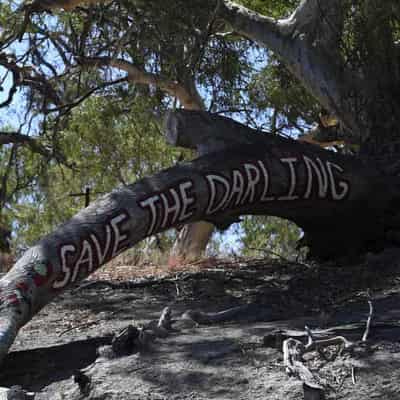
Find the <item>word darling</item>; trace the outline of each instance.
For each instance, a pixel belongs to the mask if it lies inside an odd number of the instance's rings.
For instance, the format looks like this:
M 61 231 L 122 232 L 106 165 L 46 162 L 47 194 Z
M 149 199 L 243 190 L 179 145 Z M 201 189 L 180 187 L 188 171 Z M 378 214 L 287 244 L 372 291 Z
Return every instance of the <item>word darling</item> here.
M 255 202 L 288 201 L 307 199 L 315 192 L 319 199 L 331 199 L 337 201 L 345 199 L 349 192 L 349 185 L 346 181 L 339 179 L 336 175 L 345 171 L 338 165 L 329 161 L 322 161 L 318 158 L 312 159 L 304 155 L 300 158 L 294 157 L 280 158 L 279 162 L 283 165 L 287 172 L 288 185 L 284 193 L 277 194 L 271 193 L 271 184 L 270 173 L 265 163 L 260 160 L 244 163 L 239 168 L 230 170 L 228 177 L 217 173 L 209 173 L 204 176 L 208 187 L 207 205 L 203 214 L 208 215 L 231 208 L 249 205 Z M 196 198 L 192 190 L 194 185 L 192 180 L 186 180 L 161 192 L 156 193 L 138 202 L 139 206 L 150 213 L 150 221 L 146 235 L 151 235 L 157 231 L 172 226 L 177 223 L 183 223 L 192 217 L 196 210 Z M 306 180 L 299 180 L 299 167 L 305 169 Z
M 89 233 L 88 237 L 82 240 L 78 246 L 72 243 L 66 243 L 61 246 L 59 251 L 60 256 L 62 276 L 57 280 L 53 282 L 53 289 L 59 289 L 64 287 L 71 283 L 75 282 L 81 269 L 85 269 L 88 275 L 94 270 L 123 251 L 128 247 L 128 233 L 122 230 L 121 226 L 130 216 L 125 212 L 123 212 L 112 218 L 105 224 L 104 231 L 103 240 L 94 232 Z
M 305 192 L 300 194 L 300 186 L 304 186 L 304 181 L 300 182 L 298 178 L 298 169 L 300 165 L 298 158 L 292 157 L 282 158 L 278 161 L 287 168 L 288 180 L 288 186 L 285 192 L 278 194 L 271 193 L 271 183 L 270 174 L 264 162 L 260 160 L 253 163 L 243 163 L 243 170 L 233 169 L 230 173 L 229 178 L 219 174 L 210 174 L 205 176 L 209 189 L 209 199 L 205 214 L 210 215 L 228 208 L 243 206 L 257 202 L 282 201 L 291 201 L 301 199 L 309 199 L 317 185 L 317 198 L 324 199 L 329 197 L 335 200 L 343 200 L 347 195 L 349 191 L 348 183 L 335 177 L 333 171 L 344 172 L 340 166 L 329 161 L 323 162 L 318 158 L 314 160 L 306 156 L 302 156 L 302 163 L 305 167 L 306 173 Z

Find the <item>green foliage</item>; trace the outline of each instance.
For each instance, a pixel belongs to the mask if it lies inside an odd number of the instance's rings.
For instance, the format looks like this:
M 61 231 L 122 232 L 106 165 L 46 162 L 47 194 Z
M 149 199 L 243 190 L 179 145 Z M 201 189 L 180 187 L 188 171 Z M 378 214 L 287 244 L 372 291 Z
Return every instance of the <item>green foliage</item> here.
M 270 109 L 267 129 L 273 132 L 282 132 L 288 134 L 298 133 L 311 125 L 318 120 L 318 114 L 321 108 L 316 101 L 290 73 L 284 65 L 278 61 L 271 58 L 270 62 L 258 73 L 253 75 L 248 88 L 250 101 L 254 108 L 260 114 Z
M 81 7 L 72 12 L 58 11 L 33 15 L 26 20 L 24 13 L 16 11 L 20 3 L 6 0 L 0 3 L 0 55 L 9 61 L 18 58 L 18 66 L 35 72 L 35 86 L 22 85 L 14 102 L 14 114 L 24 115 L 23 132 L 33 136 L 51 152 L 63 155 L 67 162 L 63 164 L 57 157 L 44 157 L 19 144 L 0 147 L 0 222 L 13 228 L 16 247 L 21 248 L 28 246 L 83 207 L 84 197 L 71 197 L 70 193 L 82 193 L 89 186 L 93 199 L 119 185 L 129 183 L 173 164 L 182 153 L 167 146 L 160 132 L 160 126 L 166 110 L 180 105 L 172 95 L 153 85 L 139 85 L 127 80 L 116 84 L 112 82 L 126 76 L 126 72 L 106 66 L 96 67 L 81 67 L 81 57 L 104 57 L 129 61 L 140 70 L 157 75 L 159 79 L 182 84 L 192 83 L 198 88 L 208 110 L 236 117 L 243 122 L 276 133 L 295 134 L 308 129 L 318 118 L 320 107 L 314 99 L 271 52 L 233 34 L 226 34 L 226 27 L 216 15 L 216 1 L 190 1 L 136 0 L 108 1 L 95 6 Z M 398 98 L 399 85 L 392 85 L 392 78 L 400 60 L 395 42 L 400 40 L 400 8 L 397 0 L 344 0 L 345 17 L 339 57 L 343 57 L 344 65 L 370 78 L 370 85 L 391 88 L 386 92 Z M 295 255 L 294 247 L 300 233 L 294 225 L 276 218 L 246 217 L 243 223 L 241 241 L 244 254 L 249 255 L 261 251 L 270 251 L 289 258 Z M 242 5 L 273 18 L 288 17 L 301 0 L 239 0 Z M 162 247 L 167 251 L 174 237 L 174 233 L 161 237 Z M 10 81 L 11 72 L 3 83 L 3 68 L 0 72 L 1 86 Z M 0 121 L 2 131 L 8 121 Z
M 31 244 L 79 211 L 84 205 L 84 196 L 70 196 L 74 193 L 84 193 L 86 188 L 90 188 L 92 194 L 91 201 L 120 185 L 128 184 L 173 164 L 180 154 L 177 150 L 167 146 L 160 132 L 157 119 L 151 117 L 149 101 L 138 97 L 127 106 L 122 100 L 111 95 L 103 97 L 92 97 L 73 112 L 68 125 L 58 138 L 58 146 L 73 167 L 69 168 L 51 161 L 40 172 L 35 186 L 30 188 L 31 192 L 14 210 L 13 215 L 18 223 L 16 230 L 16 247 L 24 247 Z
M 297 226 L 289 221 L 277 217 L 255 216 L 246 216 L 241 225 L 243 232 L 240 240 L 242 248 L 242 254 L 246 256 L 271 256 L 272 258 L 281 257 L 291 260 L 296 259 L 299 254 L 296 248 L 297 241 L 300 239 L 301 231 Z
M 274 18 L 283 18 L 289 16 L 290 14 L 300 2 L 299 0 L 271 0 L 267 1 L 263 0 L 241 0 L 237 2 L 261 14 L 270 16 Z

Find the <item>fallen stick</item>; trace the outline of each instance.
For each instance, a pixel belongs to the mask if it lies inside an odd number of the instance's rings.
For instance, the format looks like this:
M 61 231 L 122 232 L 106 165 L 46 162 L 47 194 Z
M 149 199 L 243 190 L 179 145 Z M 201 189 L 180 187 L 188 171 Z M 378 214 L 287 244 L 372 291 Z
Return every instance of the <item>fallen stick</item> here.
M 363 333 L 362 341 L 365 342 L 367 341 L 370 331 L 370 327 L 373 315 L 374 310 L 372 301 L 370 300 L 368 300 L 369 308 L 369 313 L 368 317 L 364 334 Z
M 366 322 L 366 326 L 362 339 L 354 342 L 350 341 L 343 336 L 337 336 L 329 338 L 316 340 L 311 330 L 306 325 L 305 329 L 308 341 L 305 345 L 299 339 L 289 338 L 284 340 L 282 345 L 283 349 L 284 365 L 289 376 L 296 376 L 309 387 L 317 390 L 317 392 L 323 390 L 323 387 L 318 380 L 307 367 L 304 363 L 303 356 L 305 354 L 316 350 L 319 351 L 326 347 L 335 345 L 340 347 L 339 354 L 346 352 L 351 352 L 355 347 L 366 343 L 370 330 L 371 323 L 373 315 L 373 305 L 371 300 L 368 300 L 369 308 L 369 314 Z M 354 370 L 352 370 L 352 380 L 355 382 Z M 312 396 L 322 396 L 321 393 L 316 393 Z

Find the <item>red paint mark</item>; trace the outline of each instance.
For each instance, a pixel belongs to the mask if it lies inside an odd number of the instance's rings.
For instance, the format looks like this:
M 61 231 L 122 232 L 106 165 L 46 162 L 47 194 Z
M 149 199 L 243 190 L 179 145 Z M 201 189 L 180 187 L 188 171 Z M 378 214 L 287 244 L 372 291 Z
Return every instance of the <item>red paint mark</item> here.
M 35 274 L 33 275 L 33 279 L 36 286 L 39 287 L 43 285 L 48 281 L 51 276 L 53 271 L 53 266 L 49 263 L 45 264 L 41 264 L 40 268 L 35 268 Z

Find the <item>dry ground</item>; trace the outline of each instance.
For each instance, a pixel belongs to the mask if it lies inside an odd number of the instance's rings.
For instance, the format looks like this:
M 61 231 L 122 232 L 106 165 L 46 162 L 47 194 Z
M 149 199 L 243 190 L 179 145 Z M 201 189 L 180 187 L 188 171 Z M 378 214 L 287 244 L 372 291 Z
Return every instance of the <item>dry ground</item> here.
M 372 296 L 374 308 L 373 319 L 367 345 L 349 354 L 338 354 L 338 347 L 329 347 L 322 355 L 315 351 L 306 355 L 304 361 L 323 386 L 327 399 L 400 399 L 400 254 L 394 251 L 387 251 L 384 255 L 370 256 L 356 265 L 340 264 L 308 265 L 262 260 L 239 261 L 225 260 L 210 260 L 206 263 L 188 266 L 180 271 L 152 266 L 109 266 L 98 272 L 87 282 L 60 297 L 40 312 L 20 333 L 0 372 L 0 386 L 20 385 L 25 389 L 36 392 L 36 399 L 152 399 L 262 399 L 291 400 L 304 398 L 302 383 L 298 378 L 287 376 L 278 333 L 291 336 L 302 335 L 306 324 L 316 333 L 329 330 L 330 335 L 340 334 L 351 340 L 360 339 L 364 332 L 368 309 L 367 297 Z M 130 324 L 138 326 L 157 319 L 165 306 L 170 306 L 175 319 L 189 309 L 214 312 L 245 305 L 231 320 L 203 325 L 180 325 L 165 338 L 160 338 L 130 355 L 111 359 L 98 356 L 98 348 L 111 343 L 114 334 Z M 89 383 L 84 385 L 77 372 L 82 370 Z

